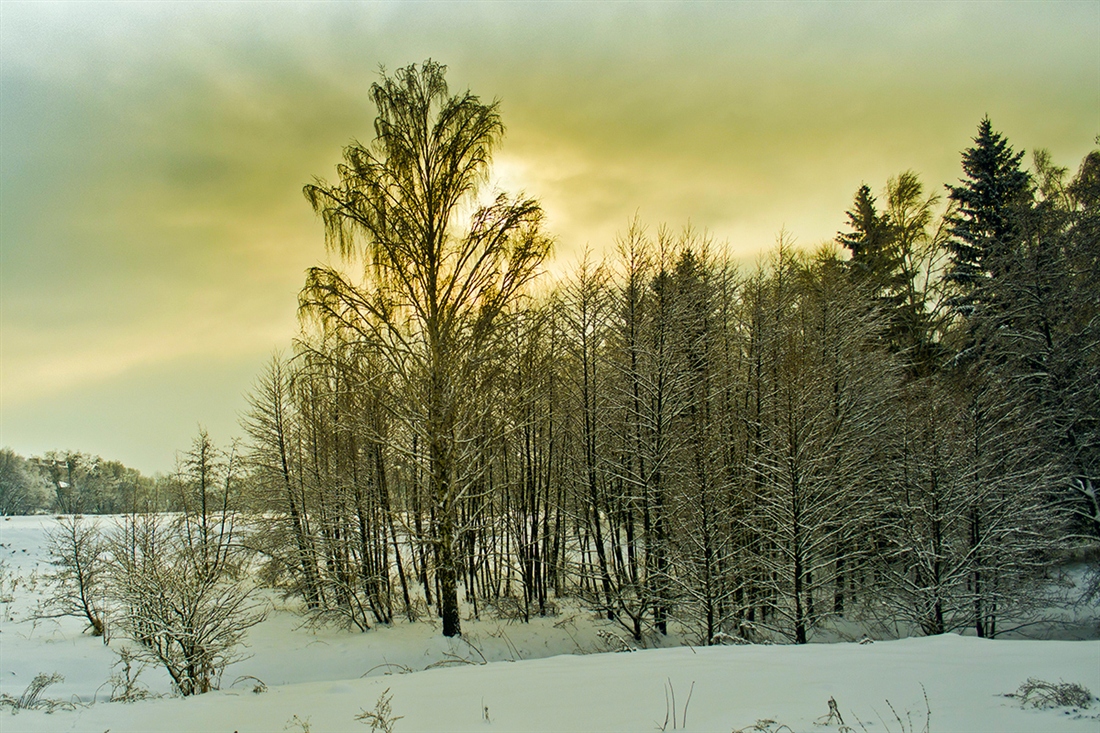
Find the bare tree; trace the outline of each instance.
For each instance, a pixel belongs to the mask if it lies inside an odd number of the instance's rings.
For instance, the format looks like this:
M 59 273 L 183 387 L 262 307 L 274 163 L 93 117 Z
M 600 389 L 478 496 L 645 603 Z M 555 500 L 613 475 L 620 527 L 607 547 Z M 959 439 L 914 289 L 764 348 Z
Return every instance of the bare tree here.
M 412 427 L 426 442 L 430 494 L 433 501 L 444 635 L 460 634 L 455 551 L 458 503 L 470 486 L 468 477 L 458 473 L 458 439 L 472 395 L 473 377 L 500 314 L 532 278 L 549 250 L 549 240 L 540 234 L 541 210 L 536 201 L 499 195 L 489 204 L 477 207 L 464 231 L 455 223 L 462 206 L 473 203 L 503 129 L 496 103 L 486 104 L 468 92 L 451 97 L 445 79 L 445 67 L 429 60 L 419 67 L 410 65 L 372 85 L 371 96 L 378 110 L 373 144 L 347 146 L 336 185 L 319 182 L 305 187 L 306 197 L 324 220 L 327 245 L 351 262 L 360 256 L 367 266 L 362 284 L 331 267 L 311 269 L 302 297 L 303 307 L 334 327 L 345 328 L 382 350 L 394 375 L 408 384 L 420 407 L 414 414 Z
M 55 569 L 46 579 L 52 584 L 52 591 L 36 615 L 41 618 L 64 616 L 73 616 L 85 619 L 94 636 L 102 636 L 105 644 L 108 640 L 106 624 L 107 597 L 105 543 L 101 529 L 95 520 L 89 520 L 79 515 L 63 515 L 58 518 L 58 524 L 46 532 L 46 546 L 51 562 Z
M 247 630 L 264 619 L 264 606 L 255 596 L 256 585 L 247 572 L 247 556 L 238 540 L 237 500 L 239 492 L 234 453 L 223 457 L 202 431 L 183 462 L 178 481 L 186 511 L 175 517 L 158 514 L 125 515 L 109 539 L 110 595 L 120 608 L 118 625 L 136 642 L 139 656 L 164 666 L 181 695 L 188 696 L 217 689 L 225 666 L 241 658 L 240 647 Z
M 852 572 L 861 552 L 860 536 L 869 523 L 879 451 L 876 447 L 894 380 L 887 356 L 869 347 L 880 327 L 874 310 L 868 311 L 848 283 L 833 252 L 823 252 L 812 262 L 804 262 L 781 249 L 773 267 L 770 302 L 772 324 L 764 334 L 762 379 L 763 405 L 750 470 L 755 475 L 757 491 L 750 521 L 762 541 L 756 558 L 776 619 L 769 624 L 797 643 L 805 643 L 814 624 L 835 610 L 836 576 Z
M 301 460 L 296 449 L 296 407 L 291 386 L 292 376 L 290 368 L 281 357 L 274 356 L 257 380 L 249 400 L 251 408 L 244 419 L 244 426 L 251 440 L 250 464 L 252 468 L 261 511 L 277 510 L 269 522 L 261 523 L 264 530 L 255 540 L 275 556 L 281 547 L 288 544 L 293 548 L 287 564 L 296 578 L 308 608 L 314 608 L 322 604 L 316 552 L 311 531 L 300 467 Z M 289 543 L 281 540 L 284 533 L 289 535 Z
M 570 430 L 574 436 L 574 468 L 571 479 L 583 517 L 578 517 L 579 565 L 583 592 L 590 588 L 591 600 L 611 619 L 616 619 L 618 611 L 611 575 L 611 562 L 605 538 L 606 495 L 607 473 L 601 450 L 605 443 L 606 391 L 603 387 L 606 354 L 603 347 L 608 335 L 609 310 L 607 289 L 609 276 L 602 263 L 595 263 L 587 251 L 574 276 L 562 294 L 566 349 L 570 362 L 568 390 L 569 400 Z
M 204 693 L 218 688 L 225 666 L 242 658 L 240 647 L 247 630 L 264 619 L 263 607 L 254 597 L 254 584 L 250 579 L 232 576 L 224 565 L 218 573 L 203 564 L 200 551 L 186 540 L 187 534 L 178 521 L 168 521 L 161 515 L 128 515 L 111 538 L 112 580 L 111 593 L 122 609 L 118 623 L 136 643 L 138 657 L 160 664 L 169 674 L 177 690 L 184 696 Z
M 737 614 L 742 610 L 735 598 L 741 587 L 737 570 L 737 523 L 742 514 L 734 488 L 738 474 L 734 466 L 741 461 L 726 428 L 735 418 L 725 397 L 725 380 L 734 377 L 725 367 L 726 352 L 722 345 L 729 325 L 722 313 L 723 303 L 735 297 L 729 263 L 714 258 L 707 240 L 683 251 L 675 268 L 676 320 L 680 325 L 675 341 L 676 371 L 683 374 L 683 406 L 673 425 L 680 436 L 675 456 L 678 482 L 671 503 L 671 550 L 675 572 L 672 579 L 681 621 L 698 631 L 701 642 L 710 644 L 720 632 L 735 631 Z

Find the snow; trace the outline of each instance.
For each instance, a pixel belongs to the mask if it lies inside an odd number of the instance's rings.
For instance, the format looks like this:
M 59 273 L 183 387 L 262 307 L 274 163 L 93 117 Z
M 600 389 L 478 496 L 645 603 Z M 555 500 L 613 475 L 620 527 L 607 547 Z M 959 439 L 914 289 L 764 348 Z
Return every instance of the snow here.
M 607 648 L 597 632 L 616 630 L 582 610 L 564 608 L 561 615 L 528 623 L 491 620 L 463 621 L 468 640 L 445 640 L 431 623 L 401 623 L 363 633 L 304 627 L 300 616 L 279 605 L 248 637 L 251 657 L 228 668 L 220 691 L 185 699 L 167 696 L 133 703 L 108 703 L 110 670 L 125 640 L 113 638 L 110 648 L 85 633 L 78 619 L 33 622 L 25 617 L 45 585 L 33 579 L 49 569 L 42 552 L 42 532 L 54 521 L 47 517 L 18 517 L 0 522 L 0 554 L 8 575 L 0 601 L 0 692 L 17 697 L 37 673 L 61 673 L 66 680 L 46 689 L 42 697 L 83 702 L 76 710 L 0 712 L 0 729 L 7 733 L 22 731 L 300 731 L 304 720 L 312 732 L 371 730 L 354 716 L 372 708 L 386 689 L 392 697 L 395 731 L 648 731 L 673 726 L 666 695 L 675 692 L 677 730 L 728 731 L 769 719 L 797 731 L 840 731 L 839 724 L 822 725 L 833 697 L 848 726 L 873 732 L 901 730 L 886 700 L 911 729 L 924 729 L 927 693 L 930 731 L 1100 731 L 1100 701 L 1089 710 L 1027 709 L 1006 696 L 1030 677 L 1079 683 L 1100 692 L 1100 641 L 984 640 L 958 635 L 858 643 L 662 648 L 626 653 L 582 653 Z M 153 692 L 168 693 L 167 676 L 151 667 L 140 678 Z M 10 579 L 19 577 L 18 586 L 9 593 Z M 255 677 L 267 688 L 257 693 Z

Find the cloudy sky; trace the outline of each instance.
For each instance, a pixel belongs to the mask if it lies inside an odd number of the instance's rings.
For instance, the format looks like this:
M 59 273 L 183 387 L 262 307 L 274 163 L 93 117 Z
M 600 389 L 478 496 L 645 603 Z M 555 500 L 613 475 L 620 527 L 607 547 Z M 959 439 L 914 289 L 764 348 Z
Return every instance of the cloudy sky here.
M 913 168 L 935 189 L 959 178 L 959 157 L 986 113 L 1017 149 L 1045 148 L 1074 171 L 1100 132 L 1100 2 L 931 3 L 443 2 L 438 3 L 0 2 L 0 443 L 26 455 L 64 447 L 102 454 L 149 472 L 168 470 L 202 423 L 220 444 L 233 438 L 251 381 L 274 350 L 288 348 L 296 329 L 296 296 L 306 268 L 325 259 L 321 228 L 300 192 L 315 176 L 331 178 L 344 145 L 371 137 L 373 114 L 367 91 L 380 72 L 431 58 L 448 65 L 451 88 L 500 99 L 507 135 L 496 159 L 495 184 L 540 198 L 562 262 L 609 247 L 635 213 L 646 223 L 703 228 L 751 262 L 783 229 L 808 248 L 834 237 L 861 182 L 880 190 L 888 177 Z

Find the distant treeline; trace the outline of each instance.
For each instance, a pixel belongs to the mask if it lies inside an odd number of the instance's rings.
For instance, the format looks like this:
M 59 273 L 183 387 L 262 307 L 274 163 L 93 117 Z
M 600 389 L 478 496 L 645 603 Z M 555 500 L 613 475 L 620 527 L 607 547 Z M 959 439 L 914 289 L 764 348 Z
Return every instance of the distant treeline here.
M 71 451 L 50 451 L 40 456 L 26 458 L 5 447 L 0 452 L 0 515 L 32 514 L 45 512 L 107 514 L 146 510 L 170 511 L 178 505 L 178 493 L 170 490 L 171 479 L 158 475 L 151 478 L 117 461 L 110 461 L 97 456 Z

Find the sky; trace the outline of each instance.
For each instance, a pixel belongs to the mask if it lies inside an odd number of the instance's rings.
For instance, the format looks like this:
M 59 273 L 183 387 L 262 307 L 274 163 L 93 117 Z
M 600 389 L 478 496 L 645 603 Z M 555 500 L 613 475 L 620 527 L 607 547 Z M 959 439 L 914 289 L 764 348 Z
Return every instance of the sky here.
M 1096 2 L 604 2 L 187 2 L 0 2 L 0 444 L 27 456 L 59 448 L 95 453 L 148 472 L 168 471 L 202 426 L 223 446 L 241 433 L 238 422 L 254 379 L 275 351 L 288 352 L 297 330 L 296 299 L 307 268 L 326 260 L 322 229 L 301 192 L 316 177 L 332 180 L 344 145 L 371 140 L 374 112 L 367 92 L 380 73 L 430 58 L 447 65 L 450 88 L 498 100 L 507 133 L 496 155 L 490 185 L 539 198 L 556 245 L 554 267 L 565 270 L 587 249 L 605 253 L 635 216 L 650 228 L 694 226 L 751 264 L 783 232 L 808 249 L 834 238 L 862 182 L 880 192 L 888 178 L 911 168 L 933 192 L 961 177 L 959 158 L 986 114 L 1017 150 L 1046 149 L 1073 172 L 1100 136 L 1100 3 Z

